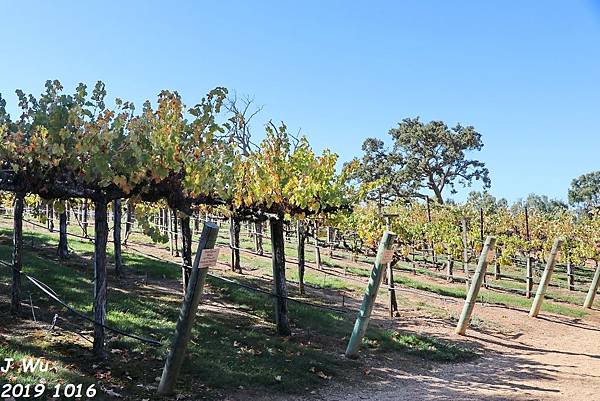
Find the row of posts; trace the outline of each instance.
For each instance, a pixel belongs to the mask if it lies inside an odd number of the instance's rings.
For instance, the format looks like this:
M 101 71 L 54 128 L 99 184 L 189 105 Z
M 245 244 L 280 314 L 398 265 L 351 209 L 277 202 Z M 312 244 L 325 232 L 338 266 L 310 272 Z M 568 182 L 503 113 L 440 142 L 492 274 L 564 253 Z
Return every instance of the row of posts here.
M 346 356 L 350 358 L 356 358 L 361 344 L 367 329 L 376 298 L 384 277 L 384 273 L 387 268 L 389 281 L 392 268 L 389 264 L 390 260 L 386 257 L 393 248 L 396 235 L 386 230 L 379 245 L 377 254 L 363 300 L 346 351 Z M 495 247 L 496 238 L 489 235 L 484 243 L 474 274 L 470 279 L 469 287 L 465 301 L 455 332 L 460 335 L 465 335 L 468 328 L 474 307 Z M 563 239 L 557 238 L 554 242 L 528 315 L 534 318 L 539 315 L 545 295 L 555 267 L 558 253 L 563 243 Z M 591 308 L 600 282 L 600 267 L 597 267 L 584 304 L 584 308 Z M 393 278 L 390 282 L 390 299 L 394 291 Z M 532 264 L 528 263 L 528 277 L 531 268 Z

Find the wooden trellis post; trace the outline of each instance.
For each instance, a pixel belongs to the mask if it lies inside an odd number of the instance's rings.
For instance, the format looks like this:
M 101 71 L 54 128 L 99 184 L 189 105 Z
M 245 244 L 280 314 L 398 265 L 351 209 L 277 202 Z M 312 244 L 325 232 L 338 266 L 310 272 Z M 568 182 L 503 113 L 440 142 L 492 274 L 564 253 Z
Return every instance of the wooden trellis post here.
M 544 295 L 546 291 L 550 281 L 556 262 L 556 258 L 559 250 L 562 245 L 563 240 L 559 238 L 554 241 L 549 258 L 544 271 L 537 289 L 536 293 L 529 315 L 531 317 L 537 317 L 539 313 L 544 299 Z
M 187 346 L 190 339 L 192 327 L 202 293 L 208 271 L 208 266 L 216 261 L 215 253 L 211 254 L 212 258 L 205 258 L 206 262 L 206 266 L 201 266 L 202 255 L 204 250 L 214 249 L 219 229 L 217 225 L 213 223 L 205 223 L 198 246 L 191 273 L 190 279 L 178 320 L 170 351 L 167 357 L 160 382 L 158 388 L 158 393 L 162 395 L 167 395 L 172 394 L 183 362 Z
M 527 298 L 531 298 L 533 287 L 533 277 L 532 258 L 528 252 L 526 259 L 526 296 Z
M 600 267 L 598 261 L 595 262 L 596 268 L 595 273 L 583 306 L 588 309 L 592 307 L 594 300 L 598 287 L 600 280 Z
M 392 246 L 397 235 L 386 230 L 380 242 L 377 254 L 368 285 L 357 317 L 352 334 L 345 353 L 346 357 L 351 358 L 356 358 L 359 349 L 367 329 L 370 318 L 380 286 L 382 282 L 384 272 L 387 264 L 393 254 Z
M 464 306 L 458 323 L 455 332 L 460 335 L 464 335 L 469 324 L 470 320 L 479 291 L 486 273 L 488 262 L 488 256 L 495 246 L 496 238 L 491 236 L 488 236 L 485 242 L 480 256 L 479 261 L 471 281 L 471 285 L 467 294 Z
M 575 289 L 574 271 L 572 262 L 571 261 L 570 250 L 567 248 L 566 272 L 567 276 L 567 280 L 568 288 L 570 291 L 574 291 Z
M 530 249 L 528 249 L 526 260 L 526 292 L 525 294 L 528 299 L 531 298 L 533 287 L 533 275 L 532 258 Z M 529 248 L 531 236 L 530 238 L 529 218 L 528 209 L 526 205 L 524 209 L 525 217 L 526 238 Z
M 398 311 L 398 308 L 396 295 L 394 282 L 392 265 L 390 260 L 387 264 L 387 280 L 389 293 L 388 296 L 388 306 L 390 320 L 394 317 L 394 313 Z M 389 233 L 391 227 L 390 222 L 390 218 L 396 215 L 385 215 L 386 223 L 386 229 Z
M 468 290 L 469 284 L 470 276 L 468 266 L 469 257 L 468 252 L 468 248 L 467 225 L 467 219 L 463 217 L 462 222 L 462 230 L 463 252 L 463 269 L 465 277 L 465 283 Z
M 454 262 L 452 258 L 452 256 L 450 252 L 448 252 L 447 259 L 448 257 L 447 264 L 447 281 L 451 282 L 455 281 L 453 279 L 453 268 Z

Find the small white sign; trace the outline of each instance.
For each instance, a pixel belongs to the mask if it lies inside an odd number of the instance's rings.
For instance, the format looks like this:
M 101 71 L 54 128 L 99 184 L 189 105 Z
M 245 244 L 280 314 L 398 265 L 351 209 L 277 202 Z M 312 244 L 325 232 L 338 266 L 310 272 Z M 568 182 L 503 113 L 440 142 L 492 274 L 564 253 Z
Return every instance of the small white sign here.
M 386 264 L 390 263 L 393 259 L 394 254 L 395 250 L 393 247 L 392 249 L 388 249 L 383 252 L 382 264 Z
M 199 265 L 200 269 L 213 267 L 216 266 L 219 254 L 220 248 L 215 248 L 213 249 L 203 249 L 201 255 Z

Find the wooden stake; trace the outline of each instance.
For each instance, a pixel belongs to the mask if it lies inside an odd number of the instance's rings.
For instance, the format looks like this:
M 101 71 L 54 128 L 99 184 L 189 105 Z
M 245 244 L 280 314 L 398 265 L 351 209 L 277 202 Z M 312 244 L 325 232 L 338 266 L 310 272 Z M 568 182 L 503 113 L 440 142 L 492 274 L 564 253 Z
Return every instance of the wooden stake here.
M 175 258 L 180 256 L 179 249 L 179 238 L 178 240 L 179 235 L 178 218 L 176 209 L 172 209 L 172 226 L 173 236 L 174 250 L 174 254 Z
M 113 241 L 115 264 L 115 272 L 116 276 L 121 276 L 123 272 L 123 265 L 121 243 L 121 229 L 122 211 L 121 200 L 116 198 L 113 202 Z
M 94 320 L 99 323 L 94 325 L 94 333 L 93 352 L 96 357 L 102 359 L 106 356 L 104 347 L 105 339 L 105 333 L 103 325 L 105 324 L 107 299 L 107 270 L 106 249 L 108 237 L 108 211 L 107 202 L 100 200 L 94 202 L 95 215 L 94 268 L 94 302 L 93 306 Z
M 374 306 L 378 291 L 380 287 L 387 262 L 385 259 L 387 252 L 392 248 L 396 235 L 386 230 L 380 242 L 377 254 L 370 278 L 354 327 L 352 334 L 347 347 L 345 355 L 349 358 L 356 358 L 363 338 L 367 329 L 371 314 Z
M 12 276 L 11 299 L 11 303 L 10 310 L 12 315 L 16 315 L 20 312 L 21 306 L 21 275 L 23 251 L 23 218 L 24 200 L 25 194 L 21 193 L 16 193 L 13 211 L 13 233 Z
M 258 221 L 254 223 L 255 235 L 255 250 L 259 255 L 263 255 L 264 252 L 263 247 L 263 240 L 262 236 L 263 230 L 263 222 L 259 221 Z
M 571 261 L 570 252 L 571 251 L 567 250 L 567 257 L 566 268 L 567 278 L 568 288 L 570 291 L 574 291 L 575 289 L 574 275 L 573 266 Z
M 66 211 L 67 205 L 65 201 L 65 210 L 59 214 L 59 242 L 58 246 L 57 253 L 60 259 L 65 259 L 69 256 L 67 234 L 67 213 Z
M 462 230 L 463 252 L 463 272 L 464 270 L 466 288 L 469 289 L 469 283 L 470 277 L 468 265 L 469 257 L 468 252 L 468 248 L 467 225 L 467 220 L 462 218 Z
M 167 226 L 169 242 L 169 249 L 172 256 L 174 255 L 174 246 L 173 225 L 173 221 L 172 210 L 168 207 L 165 211 L 165 213 L 167 221 Z
M 187 292 L 191 270 L 192 264 L 192 230 L 189 216 L 183 215 L 181 218 L 180 223 L 182 235 L 182 249 L 181 253 L 182 261 L 182 275 L 183 293 Z
M 453 268 L 454 262 L 452 259 L 452 255 L 449 253 L 448 252 L 447 269 L 447 281 L 452 282 L 453 282 Z
M 321 270 L 321 259 L 320 248 L 318 242 L 318 232 L 319 228 L 317 222 L 315 222 L 314 225 L 314 241 L 315 261 L 316 267 Z
M 494 280 L 499 280 L 500 278 L 501 273 L 500 264 L 498 258 L 499 255 L 498 254 L 497 249 L 494 255 Z
M 544 295 L 546 291 L 550 281 L 555 265 L 558 252 L 563 243 L 562 239 L 559 238 L 555 240 L 546 266 L 537 289 L 536 293 L 529 315 L 531 317 L 537 317 L 539 313 L 544 299 Z
M 592 307 L 594 300 L 598 287 L 600 280 L 600 267 L 598 261 L 595 262 L 596 266 L 596 270 L 591 284 L 584 303 L 584 308 L 588 308 L 589 309 Z
M 393 276 L 393 271 L 391 261 L 387 265 L 387 273 L 388 295 L 388 307 L 390 320 L 394 318 L 394 313 L 398 311 L 397 301 L 396 297 L 394 281 Z M 390 232 L 391 225 L 390 216 L 386 216 L 386 230 Z
M 483 241 L 484 239 L 484 215 L 483 208 L 480 208 L 480 240 Z
M 302 296 L 304 293 L 304 285 L 305 263 L 305 233 L 302 221 L 298 219 L 297 224 L 297 253 L 298 265 L 299 287 L 299 292 Z
M 275 313 L 277 329 L 278 334 L 284 336 L 289 336 L 291 332 L 288 313 L 287 299 L 288 293 L 285 272 L 285 251 L 284 234 L 283 217 L 278 218 L 272 218 L 269 220 L 270 224 L 272 252 L 273 291 L 275 297 Z
M 192 327 L 208 272 L 208 268 L 199 268 L 201 256 L 204 249 L 213 249 L 216 242 L 219 229 L 217 225 L 213 223 L 205 223 L 203 229 L 198 246 L 191 273 L 190 280 L 178 320 L 170 351 L 166 359 L 161 379 L 158 388 L 158 393 L 162 395 L 168 395 L 173 393 L 174 389 L 185 354 L 188 343 L 190 339 Z
M 528 253 L 526 260 L 526 296 L 528 299 L 531 298 L 533 287 L 533 275 L 532 258 L 530 254 Z
M 491 236 L 488 236 L 484 244 L 477 267 L 473 276 L 472 280 L 459 321 L 455 330 L 456 334 L 463 335 L 466 333 L 478 294 L 483 281 L 484 276 L 485 276 L 488 263 L 488 253 L 494 249 L 496 238 Z

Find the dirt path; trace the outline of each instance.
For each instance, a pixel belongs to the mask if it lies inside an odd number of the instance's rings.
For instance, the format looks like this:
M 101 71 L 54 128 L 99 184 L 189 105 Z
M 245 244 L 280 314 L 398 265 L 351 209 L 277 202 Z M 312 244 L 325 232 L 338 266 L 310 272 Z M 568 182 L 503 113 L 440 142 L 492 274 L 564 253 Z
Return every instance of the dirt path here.
M 419 364 L 405 358 L 364 361 L 371 369 L 370 378 L 345 386 L 335 383 L 321 391 L 296 397 L 241 393 L 230 395 L 227 400 L 299 401 L 306 400 L 340 401 L 345 400 L 412 400 L 416 401 L 435 400 L 554 400 L 587 401 L 600 399 L 600 311 L 594 310 L 584 319 L 571 318 L 543 312 L 537 320 L 529 318 L 526 311 L 488 304 L 477 304 L 473 317 L 480 323 L 463 337 L 454 334 L 455 323 L 449 318 L 433 318 L 426 313 L 409 309 L 401 311 L 401 316 L 390 322 L 386 316 L 386 307 L 383 299 L 378 302 L 373 319 L 376 325 L 460 342 L 480 350 L 483 356 L 472 362 L 449 364 L 430 363 Z M 410 304 L 426 302 L 456 317 L 460 312 L 464 301 L 415 290 L 398 289 L 398 295 Z M 349 307 L 355 306 L 356 299 L 349 302 Z
M 435 400 L 593 400 L 600 399 L 600 354 L 597 349 L 600 342 L 600 314 L 595 310 L 584 320 L 546 314 L 537 319 L 530 319 L 526 312 L 492 305 L 477 305 L 475 316 L 483 322 L 489 322 L 493 329 L 481 328 L 469 330 L 466 338 L 453 334 L 454 326 L 450 321 L 412 317 L 399 317 L 393 325 L 399 329 L 465 342 L 480 347 L 484 356 L 472 362 L 455 364 L 433 364 L 427 367 L 415 367 L 402 360 L 384 364 L 372 369 L 381 376 L 376 382 L 364 386 L 358 383 L 350 388 L 332 387 L 318 393 L 294 398 L 285 397 L 289 400 L 325 400 L 329 401 L 354 400 L 412 400 L 416 401 Z M 463 303 L 447 302 L 440 299 L 432 301 L 431 297 L 420 296 L 412 292 L 408 295 L 413 301 L 425 300 L 449 311 L 458 313 Z

